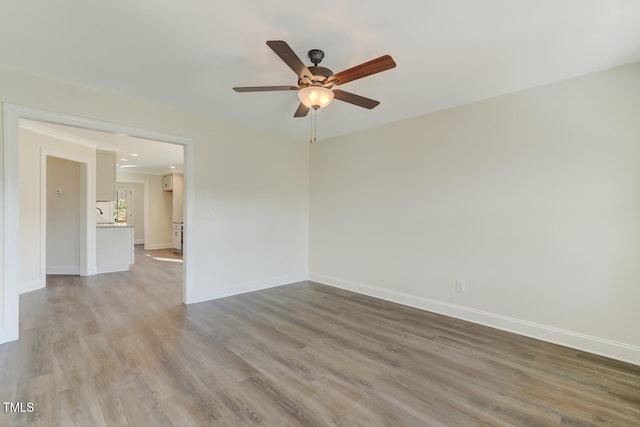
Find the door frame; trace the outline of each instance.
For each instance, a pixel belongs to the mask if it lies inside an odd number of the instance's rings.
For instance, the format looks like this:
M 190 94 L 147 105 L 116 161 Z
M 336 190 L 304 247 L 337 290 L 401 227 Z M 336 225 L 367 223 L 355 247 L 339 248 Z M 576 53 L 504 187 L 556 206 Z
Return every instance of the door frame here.
M 2 205 L 4 219 L 3 224 L 3 279 L 1 292 L 3 296 L 2 324 L 0 328 L 0 344 L 19 339 L 19 285 L 18 281 L 19 257 L 19 203 L 20 199 L 19 180 L 19 123 L 22 118 L 112 133 L 120 133 L 135 137 L 182 145 L 184 152 L 184 173 L 185 181 L 184 206 L 188 225 L 191 217 L 193 198 L 193 144 L 191 139 L 109 122 L 7 103 L 3 103 L 3 165 L 4 169 L 3 184 L 4 198 Z M 189 281 L 190 271 L 187 259 L 185 259 L 183 271 L 183 302 L 188 303 L 191 286 Z M 89 215 L 86 222 L 86 230 L 89 236 L 94 235 L 93 248 L 87 247 L 87 253 L 90 257 L 92 249 L 95 259 L 95 216 Z M 95 199 L 95 189 L 87 188 L 88 197 Z M 186 254 L 189 246 L 189 239 L 185 239 L 187 243 Z M 187 227 L 184 234 L 188 233 Z

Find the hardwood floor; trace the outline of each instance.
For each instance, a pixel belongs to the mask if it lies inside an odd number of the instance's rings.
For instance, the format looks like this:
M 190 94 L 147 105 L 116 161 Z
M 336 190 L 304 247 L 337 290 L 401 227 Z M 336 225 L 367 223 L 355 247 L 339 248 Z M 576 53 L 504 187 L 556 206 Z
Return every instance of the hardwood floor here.
M 180 258 L 168 251 L 137 251 L 133 271 L 88 277 L 58 276 L 49 278 L 46 289 L 21 295 L 20 341 L 0 345 L 0 401 L 22 403 L 24 412 L 7 412 L 0 406 L 0 426 L 146 426 L 242 426 L 246 425 L 295 426 L 350 426 L 589 425 L 640 426 L 640 367 L 309 282 L 295 284 L 188 306 L 182 305 L 181 264 L 164 259 Z M 34 411 L 28 413 L 27 403 L 32 402 Z

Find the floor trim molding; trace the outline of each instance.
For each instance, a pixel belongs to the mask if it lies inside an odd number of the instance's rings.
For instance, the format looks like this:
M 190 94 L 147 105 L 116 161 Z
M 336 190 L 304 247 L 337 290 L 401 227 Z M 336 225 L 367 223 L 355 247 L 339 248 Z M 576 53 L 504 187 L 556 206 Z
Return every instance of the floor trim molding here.
M 81 270 L 79 266 L 48 266 L 46 269 L 46 274 L 57 275 L 81 275 Z
M 245 282 L 222 288 L 215 288 L 204 294 L 196 296 L 194 299 L 187 302 L 188 304 L 201 302 L 223 298 L 266 289 L 274 287 L 286 285 L 303 281 L 308 279 L 308 273 L 294 273 L 289 275 L 275 277 L 271 278 Z
M 171 249 L 172 247 L 172 243 L 157 243 L 155 244 L 146 244 L 144 247 L 145 250 L 152 250 L 167 249 Z
M 19 293 L 22 294 L 26 293 L 45 288 L 46 284 L 41 281 L 41 280 L 38 279 L 26 282 L 22 282 L 19 286 Z
M 522 335 L 630 363 L 640 366 L 640 347 L 630 345 L 588 335 L 535 323 L 493 313 L 404 293 L 388 290 L 348 280 L 316 273 L 309 273 L 309 280 L 331 286 L 420 309 L 456 318 Z

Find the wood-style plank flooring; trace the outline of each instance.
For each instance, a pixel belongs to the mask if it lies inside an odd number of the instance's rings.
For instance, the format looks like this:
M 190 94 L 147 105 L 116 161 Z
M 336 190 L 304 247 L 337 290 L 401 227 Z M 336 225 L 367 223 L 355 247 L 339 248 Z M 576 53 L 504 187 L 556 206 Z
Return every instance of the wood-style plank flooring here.
M 0 345 L 0 401 L 33 403 L 34 412 L 6 412 L 0 406 L 0 426 L 301 426 L 437 426 L 510 425 L 627 426 L 640 425 L 640 367 L 309 282 L 295 284 L 188 306 L 182 305 L 181 264 L 156 258 L 177 258 L 169 251 L 143 251 L 137 247 L 135 267 L 129 272 L 106 274 L 89 277 L 55 276 L 48 279 L 47 288 L 20 296 L 20 341 Z

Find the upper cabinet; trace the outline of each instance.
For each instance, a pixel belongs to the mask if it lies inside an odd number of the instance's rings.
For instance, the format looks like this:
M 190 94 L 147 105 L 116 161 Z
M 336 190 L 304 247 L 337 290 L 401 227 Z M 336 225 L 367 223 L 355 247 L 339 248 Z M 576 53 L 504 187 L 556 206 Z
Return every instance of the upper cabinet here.
M 162 187 L 163 191 L 173 191 L 173 174 L 167 174 L 169 175 L 164 175 L 162 178 Z
M 116 197 L 116 152 L 96 150 L 96 201 L 113 201 Z

